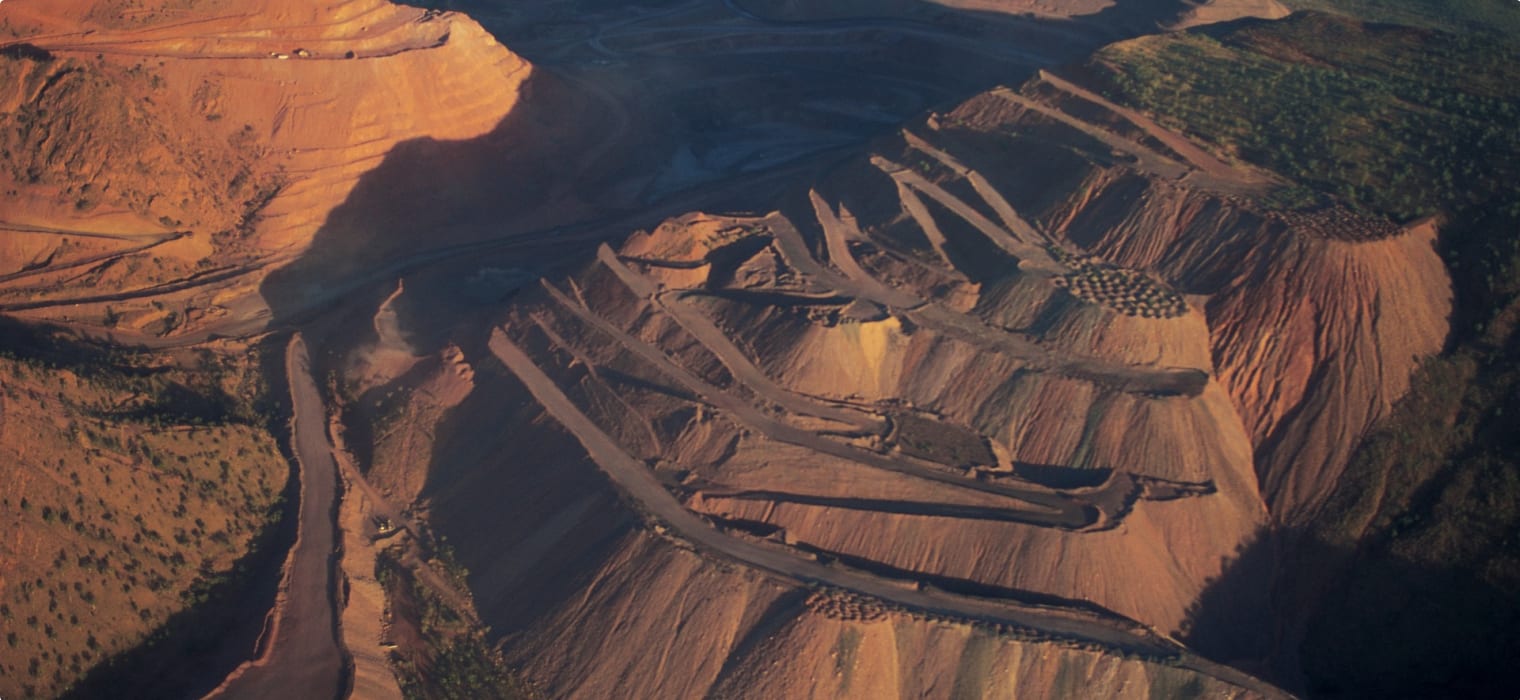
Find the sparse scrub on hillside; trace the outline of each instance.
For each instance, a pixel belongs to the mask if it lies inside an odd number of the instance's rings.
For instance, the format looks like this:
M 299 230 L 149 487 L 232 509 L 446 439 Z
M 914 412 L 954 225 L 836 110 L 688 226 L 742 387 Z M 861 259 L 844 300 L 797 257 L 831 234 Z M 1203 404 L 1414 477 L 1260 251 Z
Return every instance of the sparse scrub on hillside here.
M 983 437 L 972 430 L 923 416 L 907 413 L 897 413 L 892 416 L 895 427 L 893 437 L 897 445 L 904 453 L 949 466 L 966 468 L 995 465 L 997 461 Z
M 465 617 L 398 560 L 394 550 L 386 549 L 377 554 L 375 575 L 386 595 L 388 615 L 393 636 L 405 639 L 391 655 L 391 664 L 405 698 L 425 700 L 472 700 L 476 698 L 516 699 L 535 697 L 530 688 L 509 670 L 499 651 L 489 643 L 480 625 Z M 451 577 L 462 578 L 467 573 L 450 557 L 443 563 Z
M 1456 32 L 1489 32 L 1497 34 L 1520 35 L 1520 3 L 1482 0 L 1283 0 L 1283 4 L 1294 10 L 1314 10 L 1337 13 L 1372 21 L 1436 28 Z
M 1318 546 L 1333 551 L 1360 550 L 1356 566 L 1346 568 L 1346 579 L 1330 591 L 1323 607 L 1337 612 L 1316 616 L 1303 647 L 1307 673 L 1317 690 L 1345 692 L 1353 688 L 1366 697 L 1441 689 L 1473 697 L 1520 687 L 1520 678 L 1508 662 L 1520 648 L 1510 635 L 1520 612 L 1520 498 L 1520 440 L 1515 418 L 1520 412 L 1520 373 L 1515 362 L 1465 347 L 1426 363 L 1397 411 L 1365 441 L 1309 535 Z
M 1474 342 L 1496 325 L 1509 330 L 1517 297 L 1512 273 L 1520 270 L 1520 199 L 1513 196 L 1520 174 L 1520 131 L 1512 128 L 1520 112 L 1520 39 L 1484 34 L 1455 34 L 1388 26 L 1365 26 L 1348 19 L 1307 13 L 1277 22 L 1249 25 L 1212 35 L 1198 33 L 1149 38 L 1120 44 L 1100 52 L 1091 67 L 1112 97 L 1155 113 L 1160 120 L 1225 152 L 1273 168 L 1297 183 L 1275 194 L 1276 204 L 1368 218 L 1368 231 L 1353 238 L 1374 238 L 1388 226 L 1379 219 L 1406 221 L 1434 213 L 1443 218 L 1440 248 L 1451 271 L 1458 297 L 1454 342 Z M 1507 340 L 1494 337 L 1486 346 L 1503 347 Z
M 1369 225 L 1355 217 L 1403 220 L 1438 212 L 1443 220 L 1439 246 L 1458 295 L 1448 352 L 1427 361 L 1396 410 L 1367 436 L 1305 538 L 1307 552 L 1355 552 L 1355 563 L 1307 556 L 1303 577 L 1320 587 L 1327 567 L 1342 566 L 1312 618 L 1300 656 L 1312 691 L 1359 697 L 1513 695 L 1520 683 L 1513 661 L 1520 648 L 1512 633 L 1520 611 L 1520 405 L 1520 200 L 1513 195 L 1520 176 L 1520 133 L 1513 128 L 1520 109 L 1520 44 L 1511 33 L 1445 33 L 1387 26 L 1364 26 L 1342 18 L 1303 14 L 1287 20 L 1129 42 L 1104 51 L 1094 65 L 1113 97 L 1153 112 L 1165 123 L 1209 143 L 1217 150 L 1273 168 L 1298 184 L 1277 194 L 1270 205 L 1333 212 L 1334 222 L 1283 213 L 1288 225 L 1342 239 L 1364 240 L 1392 233 L 1386 222 Z M 1416 7 L 1413 2 L 1360 0 L 1342 9 Z M 1463 12 L 1474 4 L 1460 2 L 1440 11 Z
M 247 555 L 258 534 L 267 530 L 279 507 L 270 484 L 282 482 L 288 470 L 257 410 L 250 405 L 198 421 L 183 411 L 150 411 L 166 386 L 198 398 L 176 406 L 202 405 L 215 382 L 243 383 L 254 366 L 247 357 L 227 361 L 220 379 L 202 372 L 202 362 L 114 350 L 62 340 L 25 326 L 7 324 L 0 349 L 0 411 L 7 426 L 0 441 L 0 479 L 8 484 L 6 500 L 7 531 L 23 552 L 42 546 L 45 555 L 0 562 L 6 573 L 0 594 L 10 618 L 35 622 L 8 628 L 16 647 L 38 651 L 31 659 L 0 655 L 0 696 L 59 695 L 97 667 L 130 650 L 168 636 L 164 622 L 208 600 Z M 141 405 L 143 420 L 119 420 L 118 409 Z M 233 409 L 247 400 L 227 399 Z
M 1506 207 L 1510 214 L 1520 216 L 1520 202 L 1479 199 L 1503 191 L 1520 176 L 1520 135 L 1511 126 L 1520 113 L 1512 92 L 1520 73 L 1511 49 L 1499 38 L 1396 28 L 1372 28 L 1325 15 L 1308 15 L 1213 36 L 1197 33 L 1137 40 L 1101 51 L 1095 62 L 1109 96 L 1154 113 L 1165 124 L 1198 137 L 1224 154 L 1266 165 L 1307 187 L 1289 201 L 1317 205 L 1338 201 L 1353 208 L 1403 220 L 1472 205 Z

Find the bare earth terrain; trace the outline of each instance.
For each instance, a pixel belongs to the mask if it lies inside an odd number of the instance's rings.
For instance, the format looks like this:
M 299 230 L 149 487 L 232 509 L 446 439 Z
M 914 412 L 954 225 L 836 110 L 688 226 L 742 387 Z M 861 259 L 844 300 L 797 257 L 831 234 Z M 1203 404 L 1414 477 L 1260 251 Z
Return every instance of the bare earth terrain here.
M 1120 100 L 1082 60 L 1094 51 L 1148 51 L 1135 37 L 1287 13 L 1277 2 L 825 2 L 686 0 L 652 4 L 474 0 L 410 7 L 385 2 L 10 0 L 0 13 L 0 314 L 20 330 L 0 343 L 0 454 L 16 463 L 3 512 L 15 535 L 0 556 L 7 650 L 33 645 L 31 658 L 0 660 L 0 696 L 76 696 L 174 660 L 200 640 L 181 629 L 217 607 L 228 629 L 262 629 L 251 643 L 229 632 L 218 660 L 181 672 L 208 697 L 1293 697 L 1260 650 L 1276 581 L 1238 575 L 1242 554 L 1320 514 L 1363 440 L 1394 408 L 1451 331 L 1453 283 L 1436 249 L 1440 218 L 1393 219 L 1346 208 L 1286 209 L 1300 182 Z M 187 550 L 213 542 L 202 559 L 172 558 L 165 534 Z M 86 498 L 113 489 L 144 494 L 147 503 Z M 1219 600 L 1253 624 L 1220 623 Z M 99 630 L 75 640 L 62 621 Z

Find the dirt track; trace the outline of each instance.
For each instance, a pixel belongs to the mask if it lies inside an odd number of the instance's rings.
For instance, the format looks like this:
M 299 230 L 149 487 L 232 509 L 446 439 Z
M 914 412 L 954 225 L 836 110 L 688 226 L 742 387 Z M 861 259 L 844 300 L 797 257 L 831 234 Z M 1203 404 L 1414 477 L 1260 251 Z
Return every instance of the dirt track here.
M 232 699 L 251 698 L 339 698 L 347 686 L 347 659 L 338 635 L 335 575 L 337 470 L 327 438 L 325 411 L 311 371 L 304 341 L 296 334 L 288 347 L 286 363 L 294 410 L 293 441 L 300 469 L 300 493 L 298 537 L 287 559 L 278 599 L 261 645 L 261 656 L 239 667 L 208 697 Z
M 630 335 L 593 313 L 581 307 L 553 287 L 545 285 L 551 296 L 567 310 L 587 324 L 614 340 L 692 393 L 697 395 L 738 422 L 773 439 L 879 469 L 1002 496 L 1026 504 L 1019 508 L 1007 510 L 1012 518 L 1015 514 L 1025 523 L 1069 529 L 1083 529 L 1104 523 L 1104 517 L 1090 504 L 1058 494 L 1015 486 L 978 481 L 935 469 L 900 455 L 872 452 L 827 439 L 814 432 L 792 426 L 773 418 L 751 404 L 707 383 L 669 359 L 661 350 Z
M 903 291 L 892 289 L 869 277 L 849 278 L 829 270 L 813 259 L 800 234 L 788 220 L 778 216 L 765 221 L 774 235 L 777 248 L 789 265 L 833 291 L 901 310 L 902 314 L 916 323 L 962 341 L 1017 359 L 1039 369 L 1045 369 L 1128 392 L 1197 396 L 1209 382 L 1209 374 L 1199 369 L 1126 365 L 1068 352 L 1057 353 L 1023 335 L 991 327 L 979 319 L 915 297 Z M 836 223 L 832 216 L 821 216 L 829 236 L 842 235 L 828 230 L 827 226 Z M 858 271 L 860 266 L 846 263 L 842 267 Z M 830 248 L 845 248 L 837 243 Z M 996 227 L 983 219 L 987 227 Z
M 1224 164 L 1195 146 L 1190 145 L 1150 121 L 1128 110 L 1119 109 L 1115 113 L 1129 120 L 1147 133 L 1178 153 L 1183 162 L 1157 152 L 1128 138 L 1124 138 L 1044 103 L 1027 97 L 1009 88 L 1001 87 L 991 91 L 993 95 L 1092 137 L 1110 148 L 1134 157 L 1136 169 L 1165 178 L 1179 180 L 1187 177 L 1195 186 L 1222 193 L 1248 196 L 1259 194 L 1272 184 L 1272 180 L 1256 172 Z M 1070 84 L 1055 78 L 1050 83 L 1063 90 Z M 1096 96 L 1084 90 L 1078 97 Z M 1104 99 L 1099 105 L 1112 105 Z
M 837 442 L 815 431 L 795 427 L 728 391 L 715 387 L 673 361 L 657 347 L 638 339 L 545 282 L 544 289 L 564 310 L 644 360 L 693 395 L 745 427 L 773 439 L 869 467 L 1008 498 L 1016 504 L 1005 507 L 978 506 L 967 509 L 929 509 L 909 503 L 896 503 L 891 507 L 927 513 L 1022 523 L 1073 530 L 1101 530 L 1117 526 L 1137 500 L 1168 500 L 1186 495 L 1212 492 L 1212 484 L 1165 484 L 1174 491 L 1144 489 L 1131 474 L 1116 472 L 1097 488 L 1055 491 L 1025 483 L 969 478 L 941 465 L 894 452 L 876 452 Z M 599 261 L 632 291 L 671 315 L 696 340 L 727 365 L 737 381 L 764 402 L 793 413 L 827 418 L 854 427 L 864 433 L 878 433 L 887 426 L 885 418 L 853 406 L 847 408 L 795 393 L 771 381 L 716 325 L 693 307 L 665 302 L 654 282 L 627 268 L 605 244 L 598 253 Z M 540 322 L 542 328 L 595 373 L 597 364 Z
M 1285 693 L 1238 671 L 1195 657 L 1178 644 L 1126 619 L 1105 619 L 1094 614 L 958 596 L 928 588 L 911 589 L 867 574 L 830 566 L 723 534 L 684 508 L 640 461 L 625 452 L 614 440 L 593 423 L 525 353 L 498 328 L 491 336 L 490 347 L 494 355 L 516 376 L 550 414 L 577 438 L 594 460 L 630 499 L 680 537 L 707 553 L 734 559 L 748 566 L 795 581 L 836 586 L 920 611 L 967 619 L 1015 625 L 1071 640 L 1097 643 L 1108 648 L 1178 659 L 1178 665 L 1215 677 L 1267 697 L 1289 697 Z
M 599 247 L 598 259 L 636 294 L 652 301 L 718 357 L 735 377 L 766 400 L 793 412 L 824 418 L 853 426 L 856 430 L 880 434 L 886 431 L 886 421 L 861 411 L 794 393 L 776 384 L 762 371 L 709 319 L 693 307 L 680 301 L 679 294 L 668 300 L 649 280 L 627 268 L 607 245 Z

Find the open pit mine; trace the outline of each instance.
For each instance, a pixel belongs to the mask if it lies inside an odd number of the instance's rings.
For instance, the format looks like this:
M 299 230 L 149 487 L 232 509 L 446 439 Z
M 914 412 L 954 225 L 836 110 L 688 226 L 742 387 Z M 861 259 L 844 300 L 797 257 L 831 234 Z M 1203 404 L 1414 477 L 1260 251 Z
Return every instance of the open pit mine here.
M 1517 80 L 1475 79 L 1447 102 L 1439 69 L 1411 78 L 1400 67 L 1492 52 L 1507 41 L 1375 1 L 1329 16 L 1319 3 L 1270 0 L 651 0 L 456 0 L 411 7 L 382 0 L 7 0 L 0 7 L 0 485 L 0 698 L 1066 698 L 1513 697 L 1520 598 L 1520 476 L 1514 461 L 1516 291 L 1498 264 L 1520 265 L 1511 220 L 1479 154 L 1462 188 L 1433 170 L 1445 155 L 1520 147 L 1485 125 L 1515 99 Z M 1263 142 L 1270 115 L 1237 118 L 1224 108 L 1303 88 L 1325 100 L 1286 133 L 1335 133 L 1335 143 Z M 1436 149 L 1426 173 L 1400 140 L 1435 113 L 1475 135 Z

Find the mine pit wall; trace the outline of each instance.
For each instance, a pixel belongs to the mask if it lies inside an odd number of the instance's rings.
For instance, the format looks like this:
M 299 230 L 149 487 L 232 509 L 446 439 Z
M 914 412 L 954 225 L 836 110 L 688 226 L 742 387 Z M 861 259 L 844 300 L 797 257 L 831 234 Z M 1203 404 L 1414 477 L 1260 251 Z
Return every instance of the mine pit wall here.
M 379 0 L 251 0 L 235 3 L 196 3 L 156 0 L 129 3 L 63 0 L 4 5 L 9 24 L 37 51 L 7 53 L 54 57 L 49 63 L 0 56 L 0 105 L 36 112 L 25 140 L 62 144 L 61 148 L 10 145 L 19 160 L 0 179 L 18 207 L 0 217 L 38 229 L 126 234 L 117 242 L 103 236 L 7 235 L 26 242 L 0 245 L 0 277 L 45 260 L 53 264 L 7 286 L 5 302 L 76 298 L 85 304 L 32 311 L 40 317 L 121 317 L 123 332 L 197 331 L 203 320 L 228 331 L 256 327 L 258 310 L 268 304 L 277 318 L 291 313 L 260 283 L 294 259 L 320 271 L 323 284 L 375 270 L 374 261 L 416 253 L 414 232 L 455 211 L 436 213 L 483 188 L 512 189 L 474 175 L 505 151 L 518 151 L 500 132 L 528 106 L 532 66 L 495 41 L 480 25 L 462 14 L 432 12 Z M 313 283 L 279 290 L 300 304 L 328 289 Z M 421 152 L 447 152 L 419 166 L 396 168 L 396 158 L 414 158 Z M 156 310 L 140 292 L 160 283 L 184 284 L 155 295 Z M 88 276 L 79 274 L 78 266 L 93 259 L 106 262 Z M 42 181 L 28 185 L 27 169 L 35 169 Z M 133 249 L 163 235 L 162 245 Z M 42 94 L 48 75 L 60 80 Z

